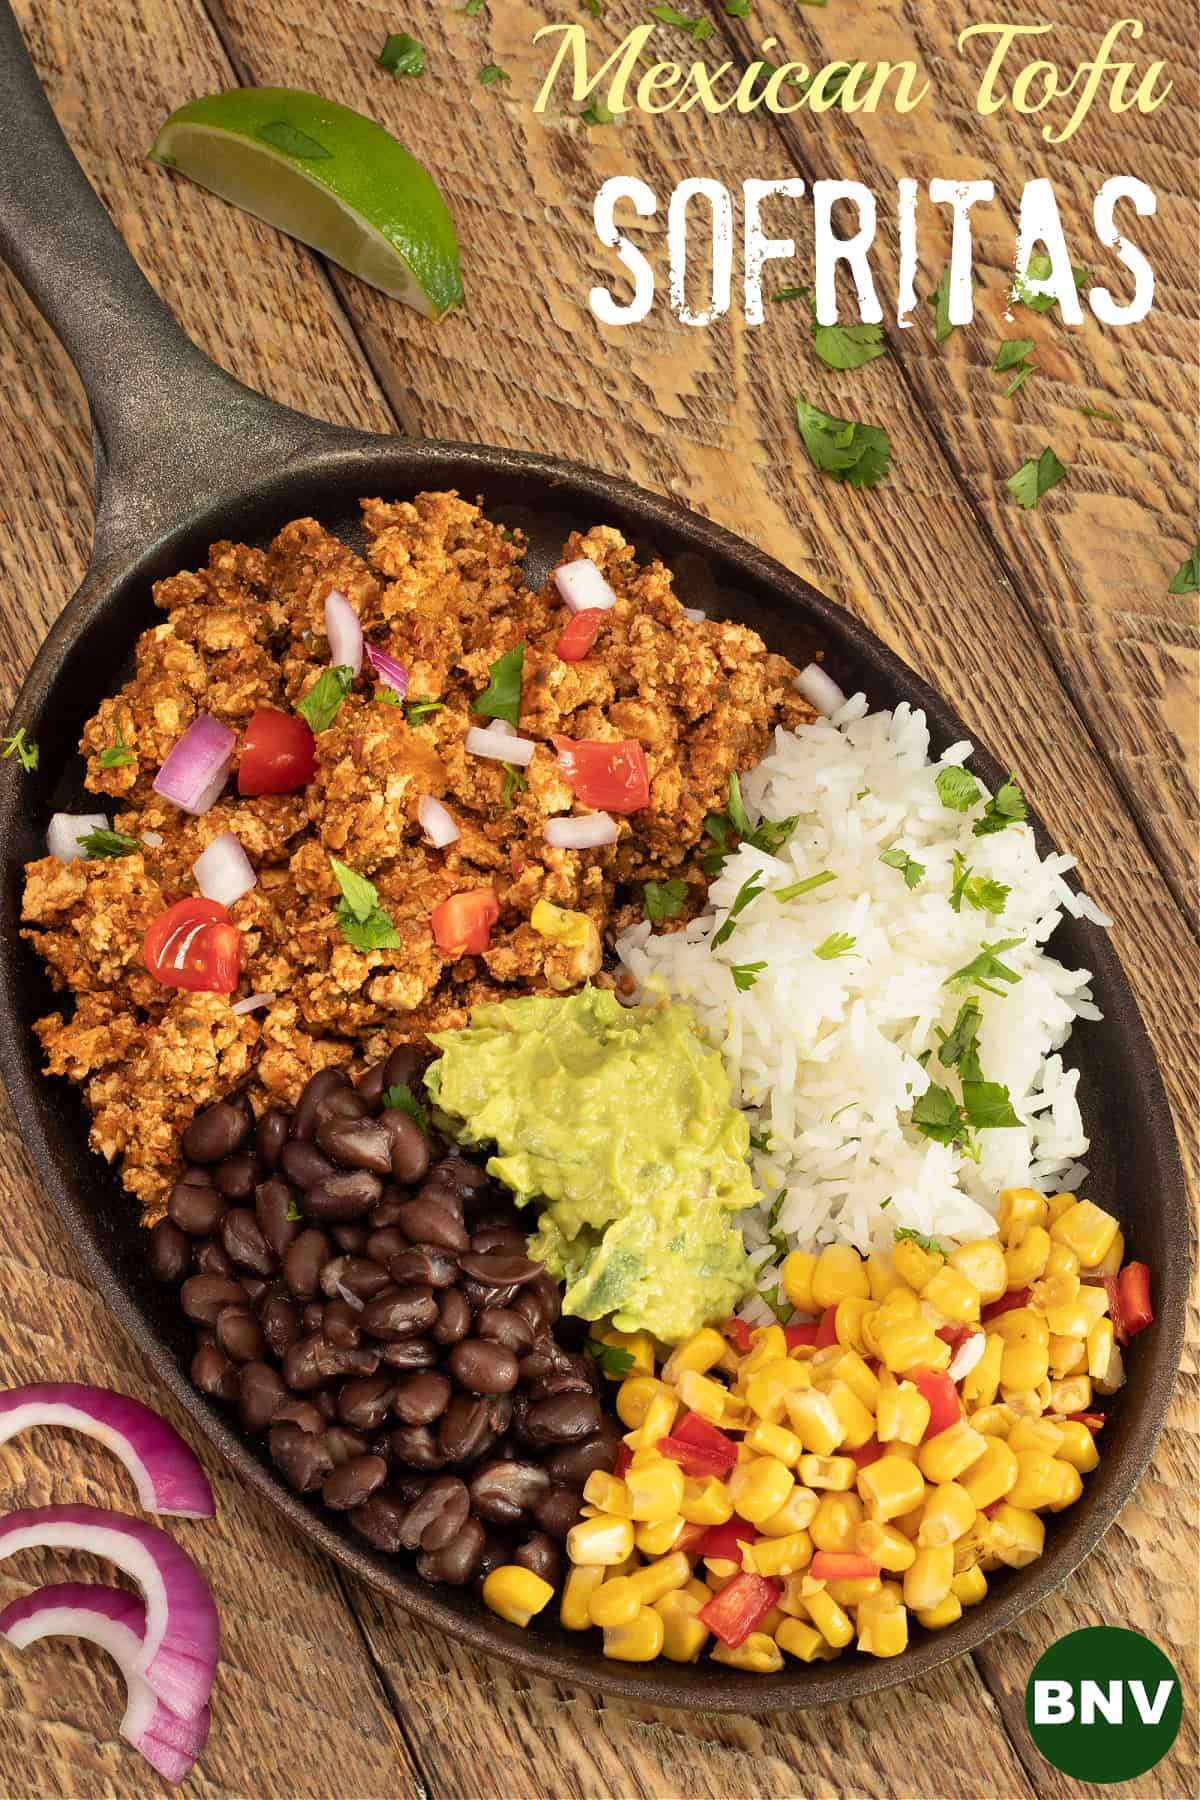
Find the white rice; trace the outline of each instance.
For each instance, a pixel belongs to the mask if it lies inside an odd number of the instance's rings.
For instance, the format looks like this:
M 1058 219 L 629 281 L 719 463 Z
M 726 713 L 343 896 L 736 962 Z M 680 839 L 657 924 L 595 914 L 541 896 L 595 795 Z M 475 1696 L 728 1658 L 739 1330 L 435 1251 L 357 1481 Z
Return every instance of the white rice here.
M 960 742 L 931 764 L 925 715 L 906 706 L 872 714 L 859 694 L 834 715 L 792 733 L 778 730 L 772 752 L 741 784 L 751 819 L 801 817 L 776 857 L 742 843 L 712 885 L 707 911 L 681 931 L 655 934 L 643 923 L 625 933 L 618 948 L 640 992 L 663 993 L 690 1004 L 713 1043 L 721 1046 L 739 1103 L 768 1149 L 753 1151 L 754 1174 L 765 1203 L 743 1219 L 749 1244 L 763 1249 L 762 1289 L 774 1287 L 773 1267 L 785 1247 L 813 1248 L 837 1240 L 867 1249 L 891 1244 L 898 1226 L 956 1242 L 995 1232 L 996 1194 L 1009 1185 L 1053 1191 L 1078 1183 L 1088 1142 L 1076 1098 L 1077 1074 L 1060 1055 L 1076 1018 L 1097 1019 L 1086 970 L 1069 970 L 1042 948 L 1065 912 L 1112 923 L 1064 880 L 1075 859 L 1061 855 L 1039 859 L 1030 827 L 1018 824 L 982 838 L 971 833 L 985 800 L 963 814 L 944 807 L 934 783 L 938 767 L 966 762 L 972 746 Z M 912 1104 L 933 1081 L 958 1093 L 956 1073 L 935 1055 L 966 997 L 980 1003 L 979 1055 L 985 1079 L 1006 1085 L 1021 1126 L 978 1131 L 978 1160 L 923 1135 L 910 1121 Z M 981 875 L 1011 889 L 1001 915 L 949 905 L 955 849 Z M 946 981 L 989 942 L 1022 940 L 1001 958 L 1021 979 L 998 994 Z M 739 890 L 754 871 L 771 891 L 827 869 L 837 879 L 787 903 L 767 891 L 747 905 L 723 946 L 711 943 Z M 915 889 L 879 856 L 899 847 L 926 867 Z M 853 953 L 825 961 L 813 953 L 834 932 L 854 937 Z M 767 964 L 748 991 L 738 992 L 730 969 L 759 961 Z

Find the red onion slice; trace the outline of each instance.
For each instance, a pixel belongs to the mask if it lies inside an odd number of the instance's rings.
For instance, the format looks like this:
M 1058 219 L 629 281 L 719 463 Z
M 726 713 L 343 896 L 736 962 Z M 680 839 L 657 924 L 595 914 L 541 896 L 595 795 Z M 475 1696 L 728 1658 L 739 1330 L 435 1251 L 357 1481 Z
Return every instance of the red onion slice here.
M 51 1584 L 17 1600 L 0 1612 L 0 1634 L 18 1650 L 53 1635 L 79 1637 L 97 1644 L 115 1660 L 126 1682 L 127 1706 L 119 1728 L 122 1736 L 169 1782 L 176 1785 L 187 1775 L 208 1737 L 211 1710 L 206 1703 L 193 1715 L 176 1715 L 157 1698 L 136 1667 L 143 1648 L 146 1615 L 144 1603 L 134 1594 L 111 1587 L 68 1582 Z
M 215 1504 L 210 1485 L 195 1454 L 170 1424 L 136 1399 L 111 1390 L 75 1383 L 36 1383 L 0 1391 L 0 1444 L 34 1426 L 54 1425 L 79 1431 L 101 1442 L 122 1461 L 134 1479 L 140 1504 L 146 1511 L 181 1517 L 206 1518 L 215 1516 Z
M 563 600 L 572 614 L 587 609 L 611 609 L 616 603 L 616 594 L 598 567 L 588 559 L 583 558 L 562 565 L 554 570 L 554 579 Z
M 224 831 L 211 842 L 192 865 L 192 872 L 202 895 L 225 906 L 230 906 L 257 885 L 256 874 L 237 836 L 231 831 Z
M 198 816 L 209 810 L 222 790 L 228 777 L 236 742 L 234 732 L 207 714 L 200 714 L 170 751 L 153 782 L 154 791 L 189 814 Z
M 820 713 L 830 718 L 846 704 L 846 695 L 818 663 L 807 664 L 795 678 L 794 685 L 797 691 Z
M 418 809 L 418 819 L 421 827 L 432 846 L 441 849 L 458 840 L 461 835 L 460 828 L 444 804 L 432 796 L 422 796 Z
M 233 1003 L 230 1010 L 234 1015 L 244 1015 L 268 1006 L 274 1003 L 279 996 L 273 991 L 265 991 L 247 996 Z
M 471 727 L 466 734 L 465 747 L 466 753 L 493 760 L 506 761 L 523 768 L 529 765 L 537 745 L 533 741 L 489 728 Z
M 601 847 L 617 841 L 618 829 L 615 821 L 606 811 L 588 815 L 552 818 L 545 825 L 543 835 L 547 844 L 559 848 L 579 850 Z
M 410 679 L 408 669 L 394 657 L 368 643 L 365 646 L 367 658 L 381 683 L 395 692 L 398 700 L 403 701 L 407 693 Z
M 208 1702 L 219 1652 L 219 1625 L 211 1592 L 191 1560 L 162 1529 L 116 1513 L 83 1506 L 53 1506 L 17 1511 L 0 1520 L 0 1561 L 26 1548 L 45 1547 L 85 1550 L 117 1564 L 140 1585 L 146 1605 L 146 1630 L 135 1668 L 159 1698 L 177 1715 L 195 1717 Z
M 52 817 L 47 831 L 46 842 L 47 852 L 64 863 L 86 857 L 87 853 L 82 847 L 79 840 L 94 830 L 109 830 L 110 824 L 108 816 L 102 813 L 77 815 L 66 813 L 55 813 Z
M 356 677 L 362 668 L 364 642 L 362 629 L 357 613 L 345 595 L 334 588 L 325 599 L 325 622 L 330 651 L 331 663 L 335 666 L 349 666 Z

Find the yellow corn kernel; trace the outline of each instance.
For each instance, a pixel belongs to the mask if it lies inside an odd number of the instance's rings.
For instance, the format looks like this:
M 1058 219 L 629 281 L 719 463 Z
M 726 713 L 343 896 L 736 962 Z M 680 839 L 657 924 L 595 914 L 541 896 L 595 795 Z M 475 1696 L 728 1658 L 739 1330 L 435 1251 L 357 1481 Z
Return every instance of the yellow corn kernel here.
M 854 1546 L 854 1535 L 864 1516 L 863 1503 L 857 1494 L 829 1492 L 822 1496 L 809 1527 L 809 1534 L 815 1549 L 826 1551 L 851 1551 Z
M 719 1641 L 710 1653 L 713 1661 L 752 1672 L 761 1673 L 776 1672 L 783 1667 L 783 1656 L 775 1640 L 764 1631 L 758 1631 L 750 1633 L 736 1648 Z
M 873 1412 L 877 1404 L 881 1382 L 855 1347 L 845 1347 L 830 1365 L 829 1372 L 831 1378 L 844 1382 L 866 1408 Z
M 572 1563 L 598 1565 L 612 1567 L 627 1558 L 634 1549 L 634 1528 L 629 1520 L 603 1516 L 584 1520 L 572 1527 L 567 1535 L 566 1544 L 568 1556 Z
M 1044 1308 L 1047 1324 L 1052 1337 L 1084 1340 L 1092 1323 L 1087 1305 L 1076 1298 L 1062 1303 Z
M 968 1607 L 979 1603 L 986 1597 L 988 1586 L 985 1574 L 976 1563 L 970 1568 L 955 1574 L 952 1580 L 951 1591 L 962 1607 Z
M 1087 1311 L 1089 1331 L 1108 1314 L 1108 1300 L 1106 1288 L 1103 1284 L 1094 1284 L 1082 1283 L 1077 1298 Z
M 640 1469 L 632 1465 L 627 1471 L 625 1481 L 628 1496 L 629 1516 L 636 1522 L 656 1524 L 679 1516 L 684 1490 L 684 1478 L 682 1468 L 673 1461 L 661 1459 L 654 1466 Z
M 985 1336 L 984 1352 L 979 1361 L 963 1380 L 960 1390 L 964 1406 L 970 1411 L 989 1406 L 994 1400 L 999 1387 L 1003 1354 L 1006 1346 L 1004 1338 L 989 1330 Z
M 603 1636 L 603 1654 L 607 1659 L 633 1662 L 649 1662 L 661 1653 L 664 1640 L 664 1622 L 662 1616 L 652 1607 L 643 1607 L 631 1622 L 605 1629 Z
M 679 1399 L 687 1410 L 696 1412 L 711 1422 L 719 1423 L 726 1417 L 726 1408 L 730 1395 L 722 1385 L 695 1371 L 684 1370 L 679 1377 L 676 1390 Z
M 618 1388 L 615 1399 L 616 1410 L 619 1418 L 630 1430 L 641 1427 L 651 1400 L 656 1394 L 669 1392 L 663 1383 L 652 1376 L 637 1375 L 627 1377 Z
M 804 1602 L 810 1618 L 827 1643 L 838 1650 L 850 1643 L 854 1635 L 853 1627 L 847 1614 L 832 1598 L 822 1584 L 816 1584 L 816 1590 L 805 1595 Z
M 681 1515 L 665 1520 L 638 1524 L 635 1529 L 635 1545 L 642 1554 L 650 1558 L 664 1556 L 673 1550 L 685 1527 L 685 1522 Z
M 1084 1271 L 1088 1276 L 1097 1278 L 1118 1273 L 1125 1259 L 1125 1243 L 1123 1231 L 1118 1229 L 1107 1253 L 1095 1266 L 1083 1265 Z
M 1041 1193 L 1029 1188 L 1002 1190 L 999 1196 L 998 1226 L 1000 1234 L 1007 1242 L 1012 1242 L 1014 1227 L 1032 1225 L 1045 1226 L 1048 1215 L 1047 1201 Z
M 896 1270 L 890 1250 L 872 1252 L 867 1258 L 865 1266 L 868 1278 L 870 1297 L 877 1302 L 883 1301 L 897 1288 L 903 1285 L 903 1280 Z
M 925 1482 L 918 1466 L 899 1456 L 885 1455 L 858 1471 L 857 1480 L 858 1491 L 867 1508 L 869 1517 L 881 1523 L 900 1517 L 922 1504 L 925 1494 Z
M 1079 1274 L 1064 1272 L 1049 1273 L 1033 1284 L 1030 1295 L 1030 1305 L 1044 1314 L 1048 1314 L 1057 1307 L 1068 1305 L 1078 1299 L 1081 1289 Z M 1052 1333 L 1060 1329 L 1048 1320 L 1048 1328 Z
M 1114 1342 L 1107 1372 L 1103 1377 L 1093 1377 L 1096 1391 L 1101 1394 L 1110 1394 L 1115 1392 L 1123 1385 L 1125 1378 L 1122 1355 L 1120 1349 Z
M 1040 1388 L 1030 1389 L 1002 1389 L 1003 1402 L 1019 1417 L 1036 1418 L 1044 1412 L 1048 1404 L 1049 1384 L 1047 1380 L 1043 1385 L 1046 1391 L 1044 1398 Z
M 685 1479 L 683 1497 L 680 1507 L 681 1516 L 687 1522 L 711 1526 L 723 1523 L 732 1516 L 733 1508 L 725 1483 L 714 1476 L 703 1479 Z
M 1058 1512 L 1072 1505 L 1081 1497 L 1083 1489 L 1082 1477 L 1078 1469 L 1065 1459 L 1055 1458 L 1053 1468 L 1058 1487 L 1056 1497 L 1050 1502 L 1048 1510 Z
M 782 1650 L 804 1662 L 827 1659 L 831 1648 L 819 1631 L 809 1624 L 797 1618 L 787 1617 L 777 1629 L 774 1639 Z
M 957 1247 L 950 1254 L 949 1267 L 966 1278 L 977 1292 L 980 1302 L 988 1304 L 1002 1297 L 1009 1286 L 1003 1250 L 995 1238 L 975 1240 Z
M 1059 1217 L 1077 1203 L 1077 1196 L 1073 1193 L 1065 1192 L 1048 1197 L 1047 1203 L 1049 1224 L 1053 1224 Z
M 1073 1249 L 1061 1243 L 1052 1241 L 1045 1268 L 1045 1277 L 1050 1278 L 1061 1275 L 1078 1275 L 1080 1266 L 1078 1257 Z
M 917 1538 L 918 1545 L 922 1548 L 951 1544 L 968 1531 L 974 1522 L 977 1510 L 974 1502 L 964 1488 L 955 1481 L 938 1484 L 927 1496 L 924 1505 Z
M 590 1621 L 592 1625 L 606 1629 L 631 1623 L 636 1617 L 643 1603 L 633 1585 L 633 1575 L 626 1575 L 606 1580 L 591 1595 L 589 1607 Z
M 1026 1338 L 1020 1338 L 1006 1342 L 1001 1363 L 1000 1379 L 1002 1390 L 1025 1390 L 1035 1388 L 1047 1375 L 1049 1367 L 1048 1346 Z
M 865 1346 L 863 1324 L 866 1318 L 878 1310 L 877 1304 L 874 1300 L 853 1295 L 837 1303 L 833 1322 L 837 1344 L 860 1352 Z
M 700 1608 L 712 1596 L 704 1588 L 704 1598 L 700 1599 L 688 1590 L 676 1589 L 668 1593 L 655 1603 L 654 1609 L 663 1620 L 664 1631 L 662 1653 L 668 1660 L 683 1663 L 696 1661 L 709 1635 L 707 1627 L 696 1617 Z
M 628 1490 L 623 1480 L 601 1470 L 594 1470 L 588 1477 L 583 1489 L 583 1497 L 586 1502 L 598 1508 L 601 1513 L 627 1518 L 631 1516 Z
M 1028 1225 L 1017 1243 L 1011 1243 L 1005 1254 L 1008 1289 L 1025 1287 L 1044 1274 L 1051 1247 L 1050 1236 L 1042 1225 Z
M 991 1331 L 1000 1336 L 1006 1344 L 1021 1341 L 1028 1341 L 1048 1346 L 1049 1331 L 1044 1317 L 1029 1306 L 1013 1308 L 989 1322 Z
M 1089 1201 L 1080 1201 L 1064 1210 L 1055 1218 L 1051 1227 L 1051 1238 L 1068 1246 L 1075 1252 L 1082 1266 L 1094 1266 L 1100 1262 L 1109 1250 L 1119 1227 L 1116 1218 Z
M 758 1530 L 762 1535 L 770 1537 L 786 1536 L 796 1531 L 807 1529 L 815 1515 L 820 1497 L 805 1486 L 794 1485 L 781 1509 L 758 1523 Z
M 922 1291 L 922 1299 L 935 1307 L 947 1318 L 956 1323 L 978 1323 L 980 1315 L 980 1292 L 961 1271 L 945 1263 L 930 1277 Z
M 908 1647 L 907 1609 L 901 1604 L 893 1603 L 886 1606 L 862 1606 L 856 1615 L 857 1637 L 857 1648 L 864 1653 L 878 1657 L 890 1657 L 900 1654 Z
M 1058 1424 L 1047 1418 L 1018 1420 L 1008 1435 L 1007 1441 L 1010 1449 L 1016 1453 L 1027 1452 L 1039 1452 L 1050 1457 L 1058 1455 L 1062 1440 L 1061 1430 Z
M 639 1445 L 633 1446 L 629 1467 L 640 1470 L 653 1467 L 663 1460 L 662 1455 L 654 1444 Z M 625 1443 L 629 1444 L 631 1438 L 637 1439 L 638 1433 L 625 1435 Z
M 743 1555 L 743 1567 L 764 1577 L 785 1577 L 806 1568 L 812 1559 L 814 1548 L 809 1532 L 801 1530 L 782 1537 L 760 1539 L 753 1545 L 746 1548 Z
M 1049 1364 L 1049 1374 L 1052 1379 L 1060 1379 L 1067 1375 L 1088 1372 L 1088 1358 L 1086 1337 L 1065 1337 L 1052 1335 L 1048 1346 Z
M 1094 1382 L 1107 1379 L 1116 1346 L 1114 1330 L 1110 1319 L 1102 1318 L 1088 1332 L 1086 1342 L 1086 1373 Z
M 614 1579 L 634 1572 L 642 1562 L 636 1548 L 631 1550 L 629 1554 L 618 1563 L 609 1566 L 603 1571 L 606 1579 Z
M 804 1449 L 820 1455 L 831 1455 L 843 1441 L 843 1424 L 829 1397 L 817 1389 L 791 1389 L 785 1396 L 785 1406 L 792 1428 L 800 1438 Z
M 870 1298 L 867 1273 L 863 1260 L 852 1246 L 835 1244 L 827 1246 L 820 1252 L 813 1272 L 811 1285 L 814 1310 L 823 1310 L 851 1297 Z
M 758 1369 L 745 1384 L 745 1401 L 751 1412 L 767 1422 L 779 1423 L 784 1415 L 787 1396 L 791 1392 L 811 1387 L 812 1377 L 807 1366 L 789 1358 L 773 1360 Z
M 600 1564 L 570 1567 L 564 1582 L 560 1605 L 560 1621 L 565 1629 L 575 1631 L 587 1629 L 591 1625 L 590 1608 L 591 1597 L 605 1579 L 606 1571 Z
M 913 1563 L 903 1575 L 903 1596 L 905 1605 L 915 1611 L 936 1607 L 950 1591 L 954 1570 L 954 1552 L 952 1544 L 942 1546 L 919 1548 Z
M 489 1609 L 511 1623 L 523 1627 L 528 1625 L 532 1617 L 541 1611 L 553 1597 L 555 1590 L 550 1583 L 522 1566 L 513 1564 L 497 1567 L 490 1572 L 483 1583 L 482 1596 Z
M 896 1440 L 915 1445 L 921 1441 L 930 1419 L 930 1405 L 911 1382 L 897 1382 L 890 1370 L 881 1373 L 876 1408 L 876 1434 L 881 1442 Z
M 917 1462 L 922 1474 L 929 1480 L 935 1482 L 954 1481 L 984 1454 L 990 1441 L 965 1421 L 959 1420 L 923 1443 L 918 1450 Z
M 1017 1421 L 1012 1409 L 1003 1403 L 996 1403 L 981 1407 L 971 1415 L 970 1422 L 974 1429 L 990 1437 L 998 1437 L 1006 1439 Z
M 858 1553 L 868 1556 L 888 1572 L 901 1573 L 915 1561 L 916 1548 L 912 1541 L 904 1536 L 894 1525 L 872 1520 L 865 1520 L 856 1528 L 853 1547 Z
M 718 1332 L 706 1326 L 694 1336 L 674 1349 L 662 1368 L 662 1379 L 669 1385 L 674 1385 L 685 1368 L 704 1375 L 722 1359 L 726 1346 L 726 1341 Z
M 730 1473 L 728 1484 L 735 1511 L 741 1518 L 755 1524 L 777 1512 L 787 1499 L 794 1484 L 793 1472 L 783 1463 L 772 1456 L 760 1456 L 750 1463 L 736 1466 Z
M 895 1245 L 892 1252 L 892 1259 L 895 1270 L 910 1288 L 921 1294 L 931 1277 L 944 1266 L 945 1256 L 924 1250 L 913 1238 L 902 1238 Z
M 884 1323 L 890 1322 L 898 1318 L 922 1317 L 919 1294 L 906 1283 L 902 1283 L 893 1289 L 884 1302 L 880 1306 L 880 1311 L 884 1316 Z
M 736 1563 L 722 1559 L 706 1558 L 705 1563 L 705 1581 L 711 1594 L 718 1593 L 742 1571 L 740 1560 Z
M 788 1353 L 786 1339 L 781 1326 L 776 1323 L 765 1327 L 757 1327 L 751 1330 L 751 1350 L 741 1362 L 741 1374 L 748 1376 L 769 1362 L 786 1359 Z
M 996 1566 L 994 1557 L 989 1563 L 990 1551 L 990 1520 L 984 1513 L 978 1513 L 972 1528 L 954 1543 L 954 1566 L 956 1576 L 977 1566 L 982 1569 Z
M 655 1364 L 654 1341 L 648 1332 L 624 1333 L 612 1327 L 599 1328 L 594 1325 L 589 1335 L 597 1342 L 625 1352 L 633 1358 L 632 1370 L 626 1371 L 626 1378 L 637 1376 L 653 1377 Z M 607 1376 L 612 1381 L 622 1377 Z
M 799 1438 L 784 1426 L 759 1419 L 746 1433 L 743 1441 L 747 1448 L 756 1453 L 773 1457 L 789 1466 L 794 1466 L 801 1456 L 803 1447 Z
M 628 1577 L 641 1603 L 647 1605 L 652 1605 L 673 1589 L 685 1587 L 691 1576 L 691 1566 L 687 1555 L 681 1551 L 673 1551 L 640 1569 Z
M 885 1441 L 881 1446 L 884 1455 L 896 1456 L 915 1465 L 917 1458 L 917 1446 L 900 1440 Z
M 1057 1496 L 1059 1489 L 1059 1482 L 1052 1457 L 1040 1451 L 1017 1451 L 1018 1476 L 1007 1496 L 1009 1503 L 1018 1508 L 1034 1511 L 1050 1505 Z
M 813 1296 L 812 1282 L 818 1259 L 815 1254 L 793 1250 L 784 1260 L 781 1271 L 781 1282 L 785 1297 L 796 1311 L 807 1314 L 814 1314 L 820 1309 Z
M 929 1324 L 921 1317 L 892 1321 L 881 1328 L 878 1335 L 880 1357 L 893 1374 L 902 1374 L 921 1366 L 932 1366 L 935 1350 L 945 1350 L 949 1347 L 938 1340 Z
M 979 1511 L 1008 1495 L 1017 1478 L 1018 1466 L 1016 1455 L 1005 1440 L 999 1437 L 987 1437 L 985 1451 L 962 1476 L 959 1484 Z
M 670 1432 L 679 1408 L 678 1396 L 674 1390 L 664 1387 L 661 1391 L 651 1396 L 640 1426 L 635 1434 L 626 1434 L 626 1441 L 635 1449 L 656 1450 L 658 1440 Z
M 1005 1500 L 996 1510 L 991 1519 L 991 1542 L 997 1556 L 1006 1566 L 1018 1568 L 1028 1565 L 1042 1554 L 1045 1534 L 1044 1525 L 1036 1513 L 1015 1506 Z
M 861 1448 L 875 1435 L 875 1418 L 872 1410 L 868 1409 L 846 1382 L 840 1379 L 833 1379 L 827 1386 L 826 1393 L 842 1426 L 842 1444 L 849 1449 Z
M 952 1590 L 935 1606 L 916 1610 L 916 1616 L 920 1624 L 927 1629 L 936 1630 L 944 1628 L 957 1621 L 962 1615 L 962 1604 Z
M 1088 1375 L 1079 1375 L 1050 1383 L 1050 1404 L 1049 1409 L 1057 1413 L 1070 1414 L 1087 1411 L 1092 1404 L 1092 1382 Z
M 1093 1434 L 1083 1422 L 1067 1419 L 1059 1425 L 1062 1442 L 1057 1454 L 1060 1459 L 1069 1462 L 1080 1474 L 1085 1474 L 1096 1468 L 1100 1459 Z
M 797 1472 L 801 1481 L 810 1489 L 840 1491 L 847 1491 L 854 1486 L 858 1468 L 852 1458 L 839 1456 L 821 1457 L 814 1454 L 807 1454 L 801 1457 Z

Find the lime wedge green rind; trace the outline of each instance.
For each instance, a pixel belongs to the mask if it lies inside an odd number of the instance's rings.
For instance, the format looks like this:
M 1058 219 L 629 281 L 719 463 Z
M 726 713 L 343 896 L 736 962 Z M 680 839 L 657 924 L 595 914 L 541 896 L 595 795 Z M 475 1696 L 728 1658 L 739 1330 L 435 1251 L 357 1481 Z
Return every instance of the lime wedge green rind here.
M 171 115 L 157 134 L 150 159 L 176 170 L 245 211 L 288 233 L 359 277 L 431 318 L 439 318 L 462 299 L 458 243 L 453 221 L 438 186 L 423 165 L 381 126 L 354 110 L 300 89 L 240 88 L 190 101 Z

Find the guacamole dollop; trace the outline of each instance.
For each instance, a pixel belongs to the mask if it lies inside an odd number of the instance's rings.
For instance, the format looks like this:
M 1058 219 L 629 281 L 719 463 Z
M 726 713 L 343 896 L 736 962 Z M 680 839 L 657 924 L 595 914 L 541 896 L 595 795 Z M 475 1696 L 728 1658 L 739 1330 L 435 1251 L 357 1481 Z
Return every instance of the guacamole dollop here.
M 475 1007 L 464 1029 L 431 1034 L 442 1055 L 425 1077 L 431 1098 L 462 1142 L 495 1144 L 487 1169 L 511 1189 L 517 1201 L 541 1209 L 529 1250 L 566 1284 L 564 1311 L 591 1320 L 612 1315 L 619 1330 L 646 1329 L 665 1344 L 675 1343 L 728 1312 L 753 1283 L 742 1239 L 730 1216 L 756 1201 L 747 1163 L 749 1125 L 731 1101 L 730 1083 L 719 1054 L 705 1043 L 688 1008 L 668 1002 L 625 1009 L 610 991 L 588 987 L 565 998 L 532 996 Z

